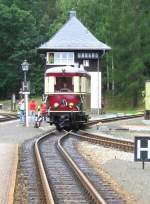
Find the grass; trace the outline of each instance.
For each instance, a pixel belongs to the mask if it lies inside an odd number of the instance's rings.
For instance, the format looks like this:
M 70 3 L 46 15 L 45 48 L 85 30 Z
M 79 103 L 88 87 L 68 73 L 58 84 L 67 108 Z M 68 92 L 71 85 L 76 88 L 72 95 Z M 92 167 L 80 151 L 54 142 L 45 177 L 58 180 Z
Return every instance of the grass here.
M 114 99 L 112 100 L 109 98 L 107 98 L 105 104 L 105 108 L 104 108 L 106 113 L 115 113 L 132 114 L 136 114 L 140 112 L 143 112 L 144 111 L 144 107 L 145 105 L 142 101 L 139 106 L 135 108 L 132 108 L 129 104 L 125 104 L 125 105 L 118 102 L 118 99 L 116 102 Z M 29 102 L 31 99 L 35 99 L 37 101 L 38 105 L 41 105 L 42 101 L 42 97 L 39 96 L 35 97 L 29 98 Z M 11 107 L 11 100 L 0 100 L 0 104 L 6 105 L 10 105 Z
M 124 98 L 120 96 L 119 98 L 119 96 L 105 95 L 105 112 L 108 113 L 118 113 L 131 114 L 135 114 L 141 112 L 143 112 L 145 108 L 145 103 L 143 102 L 143 98 L 139 99 L 138 104 L 140 104 L 136 107 L 132 107 L 132 102 L 130 98 Z
M 0 104 L 4 105 L 3 106 L 2 109 L 6 109 L 6 107 L 10 107 L 7 109 L 11 109 L 11 99 L 7 100 L 0 100 Z M 33 98 L 29 98 L 29 102 L 31 99 L 35 99 L 39 107 L 41 105 L 42 101 L 42 97 L 31 97 Z M 17 104 L 19 100 L 16 100 L 16 113 L 18 111 L 18 107 Z
M 131 108 L 127 109 L 123 109 L 125 108 L 119 109 L 121 108 L 117 109 L 117 108 L 112 109 L 106 108 L 105 111 L 107 113 L 116 113 L 131 114 L 136 114 L 141 113 L 144 111 L 144 107 L 143 109 L 136 108 L 138 109 L 134 108 L 136 109 L 129 109 Z
M 134 108 L 129 105 L 130 104 L 127 104 L 124 106 L 120 104 L 118 106 L 116 105 L 117 106 L 113 105 L 113 106 L 108 104 L 107 106 L 106 104 L 105 111 L 107 113 L 117 113 L 132 114 L 136 114 L 140 112 L 143 112 L 145 108 L 145 104 L 142 104 L 137 107 Z

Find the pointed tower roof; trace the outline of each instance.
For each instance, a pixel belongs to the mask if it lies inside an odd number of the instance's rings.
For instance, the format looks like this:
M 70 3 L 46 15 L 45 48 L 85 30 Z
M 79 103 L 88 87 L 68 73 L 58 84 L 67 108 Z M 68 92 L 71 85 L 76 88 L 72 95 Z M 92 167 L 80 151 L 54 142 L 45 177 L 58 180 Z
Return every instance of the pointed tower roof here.
M 62 49 L 60 50 L 110 50 L 111 48 L 105 44 L 99 41 L 76 17 L 76 12 L 74 11 L 70 11 L 70 17 L 69 19 L 59 31 L 50 39 L 45 43 L 41 45 L 38 49 L 41 50 Z

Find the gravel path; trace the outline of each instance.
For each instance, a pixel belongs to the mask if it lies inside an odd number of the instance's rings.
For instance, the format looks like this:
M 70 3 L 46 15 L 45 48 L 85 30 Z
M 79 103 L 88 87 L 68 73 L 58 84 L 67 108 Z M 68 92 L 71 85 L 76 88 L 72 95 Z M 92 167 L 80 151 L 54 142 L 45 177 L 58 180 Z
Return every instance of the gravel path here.
M 0 123 L 0 143 L 16 143 L 21 145 L 23 142 L 29 139 L 33 138 L 38 135 L 39 135 L 43 132 L 47 131 L 53 128 L 55 126 L 50 126 L 48 123 L 44 122 L 42 124 L 40 128 L 34 128 L 33 125 L 29 127 L 26 127 L 19 123 L 19 120 L 15 120 L 15 121 L 6 122 L 2 123 Z

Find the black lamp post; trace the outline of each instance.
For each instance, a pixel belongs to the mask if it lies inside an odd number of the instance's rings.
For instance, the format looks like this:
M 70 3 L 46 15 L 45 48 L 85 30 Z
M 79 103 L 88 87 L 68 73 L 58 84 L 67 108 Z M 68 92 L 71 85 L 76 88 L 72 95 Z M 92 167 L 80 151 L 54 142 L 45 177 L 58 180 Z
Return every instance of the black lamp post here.
M 24 72 L 24 76 L 23 91 L 25 103 L 25 123 L 26 127 L 29 127 L 28 114 L 28 96 L 30 93 L 28 89 L 29 89 L 28 86 L 29 88 L 27 81 L 27 79 L 26 74 L 29 69 L 29 62 L 28 64 L 27 60 L 23 60 L 25 61 L 21 64 L 22 70 Z

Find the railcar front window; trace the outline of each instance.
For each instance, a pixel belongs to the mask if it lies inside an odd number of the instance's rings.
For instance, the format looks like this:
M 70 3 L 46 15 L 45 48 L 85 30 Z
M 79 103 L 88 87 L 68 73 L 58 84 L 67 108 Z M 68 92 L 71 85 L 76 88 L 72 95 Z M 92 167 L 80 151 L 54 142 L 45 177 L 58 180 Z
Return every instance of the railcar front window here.
M 57 92 L 72 92 L 73 90 L 72 78 L 70 77 L 56 77 L 56 81 L 55 90 Z

